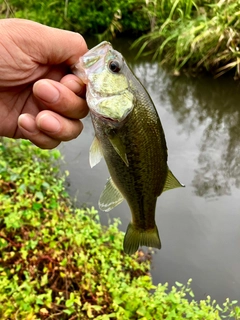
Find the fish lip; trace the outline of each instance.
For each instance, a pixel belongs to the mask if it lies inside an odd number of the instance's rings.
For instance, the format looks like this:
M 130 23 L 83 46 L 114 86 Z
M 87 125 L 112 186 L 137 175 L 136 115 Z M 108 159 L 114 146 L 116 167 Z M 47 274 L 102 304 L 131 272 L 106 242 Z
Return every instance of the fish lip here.
M 75 75 L 79 78 L 86 84 L 88 83 L 88 78 L 86 72 L 86 71 L 83 66 L 82 57 L 80 57 L 77 63 L 74 64 L 71 68 L 72 71 L 74 75 Z
M 114 126 L 114 128 L 120 127 L 124 125 L 128 118 L 129 114 L 125 117 L 123 117 L 123 118 L 119 120 L 108 117 L 106 117 L 96 111 L 92 109 L 90 109 L 90 112 L 91 116 L 96 117 L 102 119 L 102 121 L 103 121 L 109 124 Z
M 112 49 L 112 47 L 111 43 L 107 42 L 108 41 L 103 41 L 96 46 L 91 49 L 86 53 L 82 56 L 83 60 L 90 59 L 88 58 L 99 56 L 105 56 L 107 52 L 111 49 Z
M 109 122 L 110 121 L 111 123 L 115 123 L 116 124 L 120 122 L 118 120 L 107 117 L 104 116 L 93 109 L 90 109 L 90 113 L 94 116 L 102 119 Z
M 94 65 L 94 69 L 97 69 L 106 55 L 109 50 L 113 49 L 111 43 L 107 42 L 108 41 L 104 41 L 99 44 L 91 49 L 89 51 L 79 58 L 78 62 L 73 65 L 71 69 L 73 73 L 77 76 L 86 84 L 89 82 L 88 77 L 88 68 Z M 92 73 L 92 69 L 91 67 L 91 71 Z

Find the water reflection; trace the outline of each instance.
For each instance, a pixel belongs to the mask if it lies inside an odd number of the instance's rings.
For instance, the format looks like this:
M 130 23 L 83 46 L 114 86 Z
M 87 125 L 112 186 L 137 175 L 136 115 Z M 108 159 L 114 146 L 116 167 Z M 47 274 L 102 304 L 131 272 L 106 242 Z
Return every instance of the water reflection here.
M 192 184 L 196 195 L 207 198 L 212 198 L 224 195 L 230 195 L 232 186 L 240 188 L 240 113 L 239 106 L 240 84 L 228 78 L 214 80 L 206 77 L 201 79 L 190 79 L 186 77 L 177 77 L 171 76 L 159 68 L 157 64 L 143 63 L 135 64 L 134 69 L 138 74 L 145 86 L 156 93 L 159 85 L 160 71 L 162 80 L 159 98 L 160 103 L 168 106 L 169 110 L 181 125 L 185 133 L 192 135 L 201 128 L 204 127 L 201 138 L 200 145 L 195 147 L 199 150 L 198 160 L 198 164 L 195 169 Z
M 203 124 L 205 127 L 201 140 L 199 148 L 198 167 L 195 171 L 195 175 L 192 183 L 195 191 L 196 195 L 207 197 L 221 196 L 226 194 L 231 195 L 231 186 L 240 187 L 240 146 L 239 142 L 240 132 L 240 115 L 238 102 L 239 88 L 239 84 L 227 79 L 222 79 L 214 80 L 206 78 L 189 83 L 189 79 L 185 78 L 177 79 L 168 78 L 171 82 L 166 89 L 170 102 L 173 113 L 189 132 L 189 134 Z M 225 90 L 222 89 L 225 85 Z

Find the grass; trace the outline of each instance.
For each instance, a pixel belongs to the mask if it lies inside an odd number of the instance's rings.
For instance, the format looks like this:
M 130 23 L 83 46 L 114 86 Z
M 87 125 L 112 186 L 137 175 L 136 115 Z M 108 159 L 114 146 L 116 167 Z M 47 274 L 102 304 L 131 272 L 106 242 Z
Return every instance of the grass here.
M 178 0 L 172 1 L 159 0 L 157 3 L 158 7 L 157 11 L 159 14 L 157 20 L 158 21 L 153 30 L 135 41 L 134 46 L 140 46 L 139 55 L 144 54 L 151 54 L 153 58 L 158 60 L 163 64 L 173 66 L 175 74 L 179 74 L 180 71 L 184 69 L 194 73 L 205 71 L 212 73 L 216 78 L 233 69 L 235 79 L 239 79 L 240 75 L 240 54 L 239 50 L 240 30 L 240 0 L 201 1 L 195 2 L 193 0 L 183 1 Z

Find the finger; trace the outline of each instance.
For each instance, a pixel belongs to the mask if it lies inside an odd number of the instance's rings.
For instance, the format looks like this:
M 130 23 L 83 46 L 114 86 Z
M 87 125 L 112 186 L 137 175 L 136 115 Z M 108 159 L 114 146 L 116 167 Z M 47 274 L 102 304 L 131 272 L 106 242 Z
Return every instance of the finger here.
M 62 115 L 69 118 L 76 119 L 82 118 L 86 116 L 88 112 L 88 108 L 85 99 L 78 96 L 64 84 L 51 80 L 47 79 L 43 79 L 36 82 L 33 87 L 33 91 L 34 95 L 43 105 L 49 109 Z M 76 86 L 75 90 L 81 91 L 81 84 L 78 83 L 74 84 Z M 73 87 L 73 83 L 69 85 Z
M 41 148 L 46 149 L 50 149 L 54 148 L 59 145 L 61 141 L 67 141 L 76 138 L 81 132 L 83 128 L 82 123 L 78 120 L 72 120 L 62 117 L 54 112 L 48 111 L 42 111 L 35 117 L 29 114 L 24 114 L 19 117 L 18 122 L 19 128 L 26 139 L 28 139 Z
M 76 76 L 72 74 L 67 74 L 61 79 L 60 83 L 64 84 L 65 86 L 79 96 L 83 98 L 85 98 L 86 92 L 86 86 L 79 77 Z
M 19 130 L 20 130 L 24 138 L 29 140 L 37 146 L 43 149 L 52 149 L 56 147 L 62 142 L 53 138 L 52 138 L 39 130 L 36 124 L 35 117 L 29 114 L 23 114 L 19 116 L 18 121 Z
M 63 117 L 60 115 L 51 111 L 42 111 L 37 115 L 36 120 L 36 124 L 38 129 L 54 139 L 62 141 L 68 141 L 76 138 L 81 132 L 83 128 L 83 124 L 78 120 L 74 120 Z
M 49 27 L 49 31 L 46 37 L 45 35 L 47 30 L 43 30 L 44 37 L 46 41 L 41 41 L 41 45 L 43 46 L 42 50 L 47 56 L 41 56 L 45 59 L 41 63 L 48 63 L 57 64 L 65 62 L 69 65 L 73 65 L 78 61 L 79 57 L 86 53 L 88 50 L 87 45 L 83 37 L 78 33 L 73 32 Z
M 4 23 L 6 30 L 11 29 L 11 32 L 14 36 L 16 44 L 21 48 L 23 47 L 25 52 L 35 61 L 44 65 L 66 63 L 69 65 L 76 63 L 80 56 L 87 52 L 87 46 L 85 40 L 79 33 L 50 27 L 29 20 L 19 19 L 5 19 Z

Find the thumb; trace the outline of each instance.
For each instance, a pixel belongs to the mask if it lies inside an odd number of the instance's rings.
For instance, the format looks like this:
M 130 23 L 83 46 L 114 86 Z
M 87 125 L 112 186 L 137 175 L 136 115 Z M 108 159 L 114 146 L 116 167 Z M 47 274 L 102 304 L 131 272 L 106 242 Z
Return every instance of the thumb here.
M 45 64 L 58 64 L 65 63 L 69 65 L 75 64 L 79 57 L 88 51 L 84 38 L 78 33 L 60 29 L 49 27 L 33 21 L 22 19 L 7 19 L 3 22 L 5 25 L 5 30 L 9 30 L 8 33 L 14 37 L 15 42 L 25 53 L 29 55 L 34 62 Z

